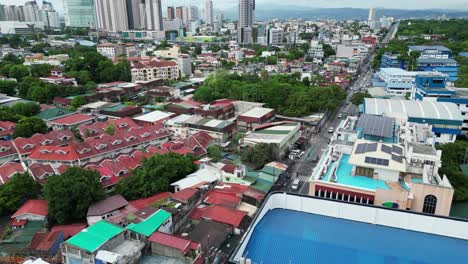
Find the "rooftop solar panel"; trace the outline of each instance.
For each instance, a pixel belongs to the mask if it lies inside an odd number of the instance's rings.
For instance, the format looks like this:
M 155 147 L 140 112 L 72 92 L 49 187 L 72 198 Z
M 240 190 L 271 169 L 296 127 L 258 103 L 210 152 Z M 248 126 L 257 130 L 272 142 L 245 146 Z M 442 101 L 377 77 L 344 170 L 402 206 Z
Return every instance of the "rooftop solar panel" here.
M 362 114 L 358 121 L 357 126 L 363 130 L 364 135 L 369 135 L 373 136 L 389 138 L 393 137 L 393 119 L 388 117 L 370 115 Z
M 392 147 L 391 147 L 387 145 L 382 144 L 381 147 L 381 151 L 382 151 L 388 154 L 392 154 Z
M 402 147 L 397 146 L 393 145 L 392 148 L 392 152 L 396 153 L 400 155 L 404 154 L 403 153 L 403 151 Z
M 385 159 L 376 158 L 372 157 L 365 157 L 365 163 L 377 165 L 382 166 L 388 166 L 389 164 L 389 160 Z
M 399 156 L 392 154 L 392 160 L 396 161 L 400 163 L 402 163 L 403 160 L 401 156 Z

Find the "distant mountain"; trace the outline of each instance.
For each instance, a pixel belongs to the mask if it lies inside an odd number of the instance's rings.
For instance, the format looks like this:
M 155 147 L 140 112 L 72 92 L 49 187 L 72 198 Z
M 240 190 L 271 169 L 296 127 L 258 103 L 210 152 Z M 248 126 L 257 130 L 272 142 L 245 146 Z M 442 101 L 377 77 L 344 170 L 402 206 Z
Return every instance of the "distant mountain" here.
M 294 18 L 313 19 L 329 19 L 346 20 L 351 19 L 366 20 L 368 16 L 368 9 L 356 8 L 314 8 L 291 6 L 256 6 L 256 19 L 261 21 L 275 18 L 282 19 Z M 468 11 L 446 10 L 414 10 L 392 9 L 378 9 L 377 13 L 377 17 L 386 16 L 386 17 L 405 18 L 435 18 L 439 16 L 445 15 L 448 17 L 468 17 Z M 233 7 L 223 11 L 226 18 L 237 20 L 238 16 L 237 11 L 237 7 Z

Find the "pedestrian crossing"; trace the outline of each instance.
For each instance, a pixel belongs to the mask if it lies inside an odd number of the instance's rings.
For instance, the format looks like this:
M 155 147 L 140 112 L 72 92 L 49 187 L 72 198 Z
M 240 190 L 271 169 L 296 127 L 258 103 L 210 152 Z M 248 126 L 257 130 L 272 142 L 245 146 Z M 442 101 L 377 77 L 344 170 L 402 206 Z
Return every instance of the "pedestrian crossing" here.
M 310 177 L 310 175 L 298 175 L 297 177 L 300 181 L 304 182 L 308 182 Z

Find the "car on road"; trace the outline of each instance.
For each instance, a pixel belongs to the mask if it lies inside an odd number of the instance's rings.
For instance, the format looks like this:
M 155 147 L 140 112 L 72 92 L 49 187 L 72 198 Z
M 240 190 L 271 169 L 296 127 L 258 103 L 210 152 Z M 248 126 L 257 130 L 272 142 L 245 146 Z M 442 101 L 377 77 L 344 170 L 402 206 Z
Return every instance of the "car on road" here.
M 292 184 L 291 186 L 291 190 L 295 191 L 298 190 L 300 181 L 299 179 L 295 179 Z
M 342 113 L 339 113 L 338 116 L 339 120 L 340 119 L 343 117 Z
M 328 130 L 328 133 L 333 133 L 334 131 L 334 127 L 330 127 Z

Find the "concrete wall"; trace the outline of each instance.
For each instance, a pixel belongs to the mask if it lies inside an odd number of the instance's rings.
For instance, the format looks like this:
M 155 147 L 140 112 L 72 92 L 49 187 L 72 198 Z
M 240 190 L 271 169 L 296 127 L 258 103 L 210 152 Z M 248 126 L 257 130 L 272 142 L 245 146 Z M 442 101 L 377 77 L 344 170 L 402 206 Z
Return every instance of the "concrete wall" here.
M 185 258 L 184 254 L 180 250 L 156 243 L 151 242 L 151 250 L 152 254 L 170 257 L 172 258 L 176 258 L 181 260 L 185 260 Z
M 413 194 L 413 199 L 411 207 L 411 210 L 419 212 L 422 212 L 424 203 L 424 200 L 427 195 L 434 195 L 437 199 L 436 211 L 435 214 L 440 215 L 448 216 L 450 212 L 454 190 L 449 188 L 426 184 L 412 183 L 411 186 L 411 191 Z
M 374 177 L 381 180 L 393 182 L 398 182 L 399 176 L 399 172 L 397 171 L 386 170 L 382 169 L 376 169 L 378 168 L 374 169 Z M 376 174 L 377 172 L 377 176 Z
M 259 222 L 269 210 L 278 208 L 299 211 L 321 215 L 367 223 L 403 229 L 413 231 L 463 239 L 468 239 L 468 222 L 460 220 L 442 217 L 437 217 L 397 210 L 347 203 L 283 193 L 272 193 L 265 202 L 261 210 L 250 227 L 245 233 L 241 240 L 240 244 L 231 258 L 231 263 L 238 263 L 245 250 L 249 240 L 256 226 Z
M 382 189 L 377 188 L 376 191 L 374 204 L 377 205 L 381 205 L 386 202 L 391 202 L 398 203 L 399 207 L 398 208 L 402 210 L 406 210 L 407 207 L 408 209 L 408 192 L 403 190 L 399 191 L 395 189 L 384 190 Z

